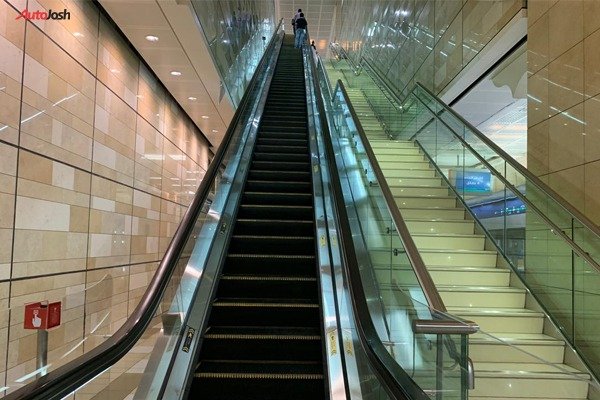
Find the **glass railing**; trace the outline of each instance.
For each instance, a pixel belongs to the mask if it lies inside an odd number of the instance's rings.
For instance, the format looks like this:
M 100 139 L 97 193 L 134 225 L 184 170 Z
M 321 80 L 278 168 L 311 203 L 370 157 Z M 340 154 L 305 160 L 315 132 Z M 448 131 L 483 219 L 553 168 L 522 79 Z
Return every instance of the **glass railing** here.
M 600 239 L 596 226 L 580 215 L 519 164 L 501 151 L 482 135 L 453 112 L 425 88 L 418 84 L 404 104 L 404 128 L 398 137 L 402 139 L 414 139 L 433 162 L 440 174 L 491 238 L 537 299 L 596 376 L 600 376 L 600 344 L 597 339 L 595 323 L 600 317 Z M 521 243 L 515 243 L 512 232 L 521 231 Z
M 113 300 L 107 287 L 124 283 L 109 277 L 65 299 L 65 305 L 74 306 L 84 296 L 97 296 L 98 315 L 86 322 L 90 327 L 84 339 L 67 349 L 53 350 L 51 341 L 46 362 L 15 374 L 5 383 L 6 399 L 43 398 L 61 398 L 68 395 L 70 399 L 108 398 L 113 399 L 158 399 L 169 374 L 172 355 L 185 335 L 182 328 L 187 320 L 197 287 L 203 279 L 210 279 L 207 273 L 208 257 L 221 229 L 221 220 L 230 197 L 240 189 L 234 185 L 234 177 L 250 165 L 241 161 L 246 148 L 252 148 L 260 110 L 258 108 L 269 75 L 273 72 L 277 54 L 277 44 L 281 39 L 280 24 L 252 83 L 232 121 L 221 146 L 181 223 L 154 277 L 131 317 L 113 334 L 114 329 L 105 329 L 106 314 L 99 311 Z M 68 310 L 62 318 L 72 318 L 75 314 Z
M 381 123 L 387 137 L 402 140 L 414 140 L 428 157 L 439 173 L 521 279 L 545 310 L 553 322 L 596 377 L 600 376 L 600 343 L 597 339 L 595 323 L 600 317 L 600 229 L 591 222 L 536 177 L 443 103 L 424 87 L 418 84 L 402 102 L 389 92 L 367 65 L 360 76 L 343 73 L 352 89 L 360 91 Z M 335 67 L 340 73 L 351 68 L 339 60 Z
M 432 398 L 443 399 L 466 399 L 472 372 L 468 355 L 468 334 L 476 332 L 477 328 L 474 324 L 446 316 L 444 307 L 410 238 L 399 234 L 399 230 L 406 230 L 406 226 L 399 226 L 397 208 L 392 208 L 385 193 L 387 184 L 382 181 L 370 156 L 354 112 L 342 87 L 338 84 L 326 109 L 330 123 L 330 133 L 337 159 L 337 165 L 340 176 L 363 288 L 369 304 L 369 311 L 380 339 L 399 366 Z M 319 80 L 325 99 L 329 100 L 330 87 L 323 64 L 319 62 Z M 455 330 L 444 330 L 450 325 Z M 423 306 L 433 303 L 437 306 Z

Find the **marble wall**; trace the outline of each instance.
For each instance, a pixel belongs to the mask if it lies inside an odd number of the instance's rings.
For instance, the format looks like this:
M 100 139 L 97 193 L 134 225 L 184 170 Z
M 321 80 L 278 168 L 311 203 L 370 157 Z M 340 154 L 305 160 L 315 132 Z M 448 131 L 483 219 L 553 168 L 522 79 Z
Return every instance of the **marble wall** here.
M 573 205 L 596 223 L 600 225 L 600 51 L 600 2 L 593 0 L 530 0 L 528 24 L 528 164 L 531 171 L 558 192 Z
M 73 0 L 0 0 L 0 386 L 13 387 L 14 381 L 35 369 L 36 335 L 23 329 L 23 303 L 42 300 L 63 300 L 63 325 L 50 332 L 49 361 L 54 368 L 92 348 L 119 327 L 137 305 L 208 166 L 208 143 L 202 134 L 91 1 Z M 26 6 L 30 11 L 68 8 L 70 20 L 27 20 L 17 17 Z

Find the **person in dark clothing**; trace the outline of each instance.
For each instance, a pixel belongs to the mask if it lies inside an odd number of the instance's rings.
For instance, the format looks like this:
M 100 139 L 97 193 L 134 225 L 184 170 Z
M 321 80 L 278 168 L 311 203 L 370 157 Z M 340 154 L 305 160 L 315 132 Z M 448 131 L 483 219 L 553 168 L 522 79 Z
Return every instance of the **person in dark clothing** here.
M 298 19 L 296 19 L 295 24 L 296 29 L 295 38 L 295 48 L 301 48 L 305 40 L 306 36 L 307 26 L 307 22 L 304 16 L 304 13 L 300 13 L 300 15 Z
M 292 19 L 292 23 L 294 36 L 296 33 L 296 28 L 295 21 L 300 17 L 300 13 L 302 13 L 302 10 L 300 9 L 299 8 L 297 12 Z

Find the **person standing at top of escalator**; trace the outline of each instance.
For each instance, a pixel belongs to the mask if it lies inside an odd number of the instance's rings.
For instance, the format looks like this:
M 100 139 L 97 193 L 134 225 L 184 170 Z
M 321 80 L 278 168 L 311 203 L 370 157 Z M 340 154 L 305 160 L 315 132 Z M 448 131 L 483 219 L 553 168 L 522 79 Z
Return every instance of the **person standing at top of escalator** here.
M 292 19 L 293 32 L 295 36 L 296 31 L 296 27 L 295 23 L 296 19 L 298 19 L 300 17 L 300 13 L 302 13 L 302 11 L 303 10 L 299 9 L 298 10 Z
M 300 13 L 300 15 L 298 19 L 296 19 L 295 24 L 296 29 L 295 38 L 295 48 L 301 48 L 306 38 L 307 22 L 304 16 L 304 13 Z

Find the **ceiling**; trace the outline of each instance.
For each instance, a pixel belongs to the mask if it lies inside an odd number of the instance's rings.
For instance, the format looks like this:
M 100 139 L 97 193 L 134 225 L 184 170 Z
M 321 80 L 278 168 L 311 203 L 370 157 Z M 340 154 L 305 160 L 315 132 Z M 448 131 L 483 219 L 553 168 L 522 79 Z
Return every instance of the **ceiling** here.
M 214 151 L 219 145 L 235 111 L 227 97 L 223 95 L 219 73 L 215 67 L 204 35 L 190 4 L 190 0 L 99 0 L 100 3 L 169 91 L 210 141 Z M 336 5 L 340 0 L 275 0 L 277 20 L 283 18 L 286 31 L 291 31 L 290 21 L 298 8 L 302 8 L 308 22 L 309 33 L 321 56 L 326 54 L 335 24 Z M 151 42 L 145 39 L 149 34 L 159 38 L 158 42 Z M 181 76 L 171 76 L 170 71 L 181 71 Z M 189 100 L 190 96 L 197 100 Z
M 291 31 L 291 20 L 299 8 L 303 10 L 308 23 L 308 30 L 311 40 L 314 40 L 317 50 L 320 54 L 325 55 L 327 51 L 329 42 L 331 41 L 335 22 L 335 14 L 337 10 L 337 5 L 341 0 L 275 0 L 276 6 L 277 20 L 283 17 L 286 31 Z
M 99 0 L 100 3 L 173 96 L 202 131 L 216 150 L 234 113 L 231 103 L 221 90 L 221 80 L 211 58 L 206 41 L 188 1 L 174 0 Z M 148 34 L 160 38 L 155 43 L 145 39 Z M 171 71 L 181 71 L 181 76 L 172 76 Z

